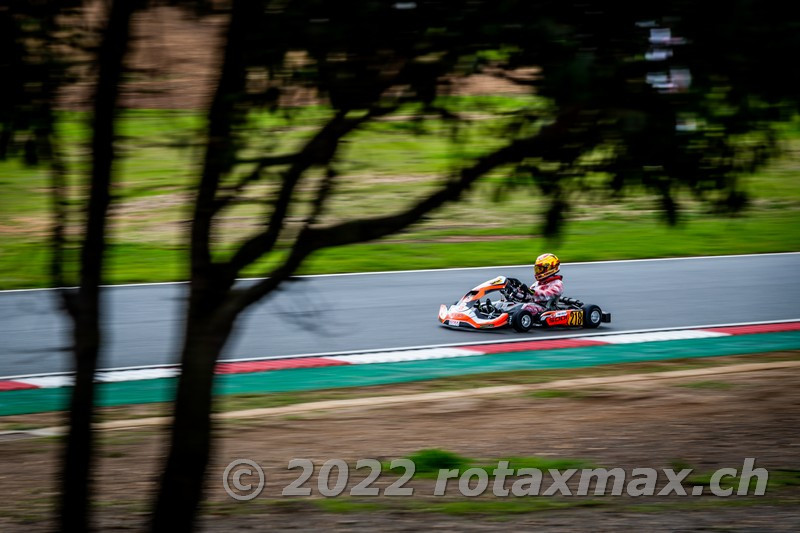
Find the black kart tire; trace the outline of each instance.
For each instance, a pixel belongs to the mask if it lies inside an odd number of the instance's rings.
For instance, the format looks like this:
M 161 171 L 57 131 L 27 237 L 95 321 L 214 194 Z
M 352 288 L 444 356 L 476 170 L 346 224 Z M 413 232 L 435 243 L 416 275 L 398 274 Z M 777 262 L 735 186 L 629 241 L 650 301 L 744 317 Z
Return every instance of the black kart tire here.
M 602 320 L 602 311 L 598 306 L 590 304 L 584 305 L 584 328 L 592 329 L 597 328 L 600 324 Z
M 529 311 L 522 309 L 515 313 L 511 317 L 511 326 L 515 331 L 520 332 L 528 332 L 533 325 L 533 315 Z

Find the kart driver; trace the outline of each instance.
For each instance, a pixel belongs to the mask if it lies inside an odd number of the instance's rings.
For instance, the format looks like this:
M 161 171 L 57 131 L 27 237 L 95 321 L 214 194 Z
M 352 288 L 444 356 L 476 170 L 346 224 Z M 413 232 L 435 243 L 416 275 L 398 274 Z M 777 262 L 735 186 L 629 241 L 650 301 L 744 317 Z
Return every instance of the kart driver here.
M 515 300 L 528 303 L 523 307 L 535 316 L 552 307 L 563 293 L 563 287 L 562 276 L 558 275 L 561 261 L 552 253 L 544 253 L 537 258 L 534 265 L 535 282 L 529 287 L 517 280 L 511 280 L 517 284 L 516 292 L 512 296 Z

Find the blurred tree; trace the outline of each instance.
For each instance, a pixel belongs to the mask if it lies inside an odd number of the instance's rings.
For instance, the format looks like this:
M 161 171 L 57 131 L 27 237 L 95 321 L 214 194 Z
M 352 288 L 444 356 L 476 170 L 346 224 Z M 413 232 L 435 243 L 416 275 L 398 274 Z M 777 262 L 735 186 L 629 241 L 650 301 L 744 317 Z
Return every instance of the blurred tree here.
M 534 186 L 552 202 L 545 219 L 545 232 L 554 233 L 562 223 L 570 189 L 587 186 L 583 177 L 591 173 L 609 176 L 598 194 L 641 186 L 659 193 L 667 220 L 674 223 L 680 210 L 674 193 L 683 188 L 719 210 L 739 210 L 745 199 L 736 185 L 736 175 L 765 161 L 775 145 L 769 122 L 796 113 L 797 82 L 770 69 L 759 82 L 741 77 L 763 60 L 757 54 L 800 48 L 791 20 L 751 2 L 737 2 L 733 17 L 730 4 L 677 2 L 631 8 L 600 2 L 493 2 L 277 1 L 259 3 L 234 0 L 218 86 L 210 109 L 204 167 L 195 198 L 191 237 L 191 269 L 189 307 L 169 453 L 154 514 L 154 531 L 191 527 L 201 495 L 205 465 L 209 460 L 213 369 L 241 311 L 278 289 L 310 254 L 323 248 L 376 239 L 403 230 L 446 202 L 455 201 L 480 177 L 501 167 L 511 170 L 505 187 Z M 337 161 L 348 134 L 394 112 L 434 113 L 458 123 L 459 113 L 437 97 L 446 80 L 488 69 L 525 86 L 551 102 L 547 111 L 520 113 L 506 134 L 506 144 L 443 178 L 440 188 L 405 209 L 383 216 L 325 224 L 320 220 L 337 181 Z M 248 112 L 261 107 L 278 108 L 282 90 L 305 85 L 320 90 L 331 109 L 328 121 L 296 152 L 240 159 L 254 133 L 248 130 Z M 229 256 L 213 247 L 215 225 L 230 207 L 254 198 L 251 187 L 264 182 L 277 184 L 276 196 L 268 200 L 262 230 L 243 240 Z M 267 256 L 278 262 L 260 281 L 247 286 L 234 284 L 244 269 Z M 513 73 L 524 66 L 541 69 L 537 77 L 516 78 Z M 258 72 L 269 72 L 269 82 L 253 89 L 250 82 Z M 317 186 L 311 198 L 304 201 L 298 185 L 303 182 Z M 746 33 L 753 50 L 742 50 L 738 38 Z M 778 28 L 780 45 L 768 44 Z M 754 34 L 748 22 L 762 21 Z M 279 242 L 290 242 L 288 250 L 279 249 Z M 292 211 L 303 222 L 290 222 Z
M 88 178 L 88 196 L 81 243 L 79 284 L 76 292 L 64 290 L 64 303 L 74 322 L 73 340 L 74 344 L 75 378 L 69 412 L 70 429 L 65 448 L 60 513 L 62 531 L 82 531 L 90 528 L 90 470 L 92 458 L 92 434 L 91 427 L 95 404 L 94 379 L 102 343 L 100 286 L 104 277 L 105 253 L 107 242 L 107 219 L 113 175 L 112 167 L 115 156 L 116 118 L 124 60 L 130 44 L 131 17 L 142 2 L 134 0 L 113 0 L 108 7 L 108 12 L 96 56 L 96 67 L 91 116 L 91 169 Z
M 102 340 L 100 325 L 101 308 L 100 289 L 103 277 L 107 222 L 114 155 L 115 121 L 124 58 L 128 49 L 131 17 L 140 1 L 114 0 L 109 6 L 95 58 L 91 120 L 91 169 L 87 179 L 88 197 L 85 208 L 80 255 L 80 269 L 77 288 L 68 288 L 63 269 L 66 224 L 64 167 L 59 155 L 54 112 L 60 90 L 67 81 L 72 55 L 78 53 L 73 41 L 81 41 L 82 29 L 74 24 L 79 2 L 14 2 L 0 10 L 0 22 L 3 54 L 0 63 L 3 78 L 0 109 L 0 154 L 4 157 L 21 153 L 28 164 L 35 164 L 41 159 L 49 161 L 51 167 L 54 217 L 52 272 L 54 285 L 60 288 L 61 303 L 72 319 L 72 348 L 75 376 L 68 412 L 69 429 L 63 449 L 59 509 L 59 529 L 63 531 L 85 531 L 90 529 L 91 471 L 93 452 L 92 424 L 95 400 L 94 378 Z
M 205 150 L 194 199 L 191 233 L 189 301 L 169 452 L 154 510 L 152 528 L 158 531 L 193 528 L 211 448 L 211 413 L 213 370 L 241 312 L 280 287 L 309 256 L 320 249 L 380 238 L 407 228 L 447 202 L 456 201 L 478 178 L 500 169 L 509 172 L 500 193 L 531 186 L 551 202 L 545 217 L 545 232 L 554 233 L 561 227 L 573 190 L 604 196 L 644 188 L 658 193 L 668 222 L 678 221 L 678 191 L 688 191 L 716 210 L 735 212 L 746 204 L 735 177 L 765 162 L 777 146 L 772 123 L 797 115 L 798 73 L 784 61 L 800 50 L 800 31 L 790 8 L 744 0 L 697 2 L 674 0 L 651 5 L 622 6 L 609 2 L 489 1 L 277 0 L 216 2 L 173 0 L 175 4 L 230 13 L 215 93 L 208 111 Z M 343 149 L 350 134 L 390 115 L 438 115 L 456 126 L 464 119 L 450 101 L 439 97 L 448 82 L 482 71 L 524 86 L 547 102 L 546 106 L 517 112 L 499 147 L 444 177 L 435 191 L 417 195 L 411 205 L 381 216 L 325 223 L 325 211 L 337 185 Z M 92 380 L 100 345 L 98 288 L 102 279 L 105 230 L 114 146 L 114 117 L 132 13 L 139 3 L 113 1 L 98 45 L 95 93 L 92 112 L 92 166 L 78 290 L 64 295 L 75 322 L 76 385 L 73 395 L 62 500 L 64 530 L 86 528 L 87 522 L 87 487 L 91 445 Z M 59 80 L 57 63 L 24 52 L 32 44 L 22 19 L 53 21 L 57 9 L 33 10 L 51 4 L 15 2 L 0 10 L 2 87 L 0 148 L 6 153 L 51 159 L 57 177 L 57 150 L 39 148 L 52 131 L 52 110 L 58 83 L 36 85 L 35 79 Z M 267 151 L 251 117 L 264 109 L 290 113 L 283 103 L 289 93 L 305 86 L 323 97 L 326 120 L 295 152 Z M 240 204 L 255 201 L 265 207 L 261 227 L 229 252 L 216 244 L 221 220 Z M 269 263 L 263 279 L 247 286 L 235 284 L 243 270 Z M 54 274 L 59 281 L 61 254 L 55 253 Z M 586 175 L 604 176 L 602 185 L 585 179 Z
M 460 22 L 458 12 L 437 8 L 426 14 L 409 13 L 387 2 L 302 3 L 280 3 L 281 11 L 274 12 L 254 2 L 234 0 L 218 86 L 210 109 L 204 166 L 194 204 L 191 237 L 191 267 L 189 305 L 171 435 L 171 445 L 154 513 L 153 530 L 162 531 L 191 527 L 201 498 L 205 468 L 209 460 L 213 374 L 215 364 L 230 335 L 237 317 L 249 306 L 274 291 L 295 272 L 304 259 L 319 249 L 376 239 L 403 230 L 448 201 L 455 201 L 476 179 L 501 166 L 518 162 L 528 154 L 555 150 L 564 141 L 565 125 L 560 119 L 541 127 L 535 135 L 512 140 L 504 147 L 468 165 L 455 174 L 444 178 L 438 190 L 417 200 L 410 208 L 386 215 L 325 225 L 319 222 L 337 179 L 336 163 L 343 139 L 356 129 L 407 106 L 406 110 L 436 112 L 451 118 L 458 115 L 435 105 L 436 88 L 442 75 L 463 72 L 458 61 L 475 47 L 467 28 L 458 26 L 456 39 L 438 37 L 440 24 L 443 31 Z M 246 142 L 246 112 L 265 98 L 277 96 L 271 88 L 260 94 L 247 90 L 248 71 L 259 66 L 276 72 L 288 84 L 303 82 L 324 91 L 330 103 L 330 119 L 297 151 L 288 155 L 269 154 L 247 162 L 251 169 L 242 173 L 238 158 Z M 277 194 L 268 203 L 262 230 L 242 241 L 228 257 L 212 248 L 215 219 L 243 198 L 248 188 L 262 180 L 277 180 Z M 281 240 L 291 240 L 290 248 L 262 280 L 245 288 L 234 283 L 243 270 L 274 251 Z M 311 198 L 304 203 L 298 186 L 315 168 L 324 171 Z M 283 64 L 290 50 L 303 50 L 308 58 L 300 65 Z M 292 208 L 300 211 L 305 203 L 302 223 L 293 228 L 288 222 Z

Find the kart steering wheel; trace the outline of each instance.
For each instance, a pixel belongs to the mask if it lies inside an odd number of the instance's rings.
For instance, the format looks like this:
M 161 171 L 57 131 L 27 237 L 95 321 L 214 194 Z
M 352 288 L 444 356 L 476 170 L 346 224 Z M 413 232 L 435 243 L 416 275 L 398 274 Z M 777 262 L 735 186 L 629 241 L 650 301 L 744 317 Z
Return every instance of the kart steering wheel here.
M 510 283 L 500 291 L 501 294 L 508 299 L 512 299 L 514 294 L 516 291 L 515 287 Z
M 525 291 L 526 285 L 519 280 L 515 278 L 507 278 L 507 286 L 500 291 L 504 296 L 510 300 L 515 300 L 515 295 L 519 290 Z

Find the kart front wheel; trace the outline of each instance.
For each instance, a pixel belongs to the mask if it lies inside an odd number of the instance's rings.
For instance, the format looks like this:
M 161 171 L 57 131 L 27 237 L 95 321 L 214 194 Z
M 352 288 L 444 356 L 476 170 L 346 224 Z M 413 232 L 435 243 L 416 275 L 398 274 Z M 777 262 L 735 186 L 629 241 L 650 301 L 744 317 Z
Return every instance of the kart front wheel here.
M 533 315 L 528 311 L 523 309 L 512 315 L 511 320 L 511 325 L 514 330 L 518 332 L 526 332 L 530 330 L 533 325 Z
M 602 312 L 600 308 L 595 305 L 589 304 L 584 306 L 584 327 L 593 329 L 598 327 L 602 320 Z

